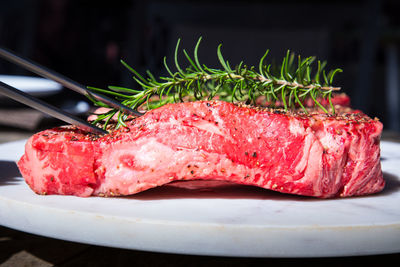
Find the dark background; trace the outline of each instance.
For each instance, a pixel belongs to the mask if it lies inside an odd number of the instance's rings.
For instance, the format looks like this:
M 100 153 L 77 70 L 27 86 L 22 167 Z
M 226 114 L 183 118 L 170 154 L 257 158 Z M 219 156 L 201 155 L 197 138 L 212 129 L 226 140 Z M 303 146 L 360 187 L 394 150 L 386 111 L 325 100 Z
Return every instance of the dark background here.
M 111 85 L 135 86 L 130 73 L 118 62 L 122 58 L 142 73 L 148 68 L 156 75 L 162 74 L 162 59 L 165 54 L 170 61 L 178 37 L 182 38 L 184 48 L 191 52 L 198 37 L 203 35 L 203 42 L 200 48 L 200 61 L 217 67 L 216 46 L 223 41 L 223 55 L 233 64 L 243 60 L 250 64 L 256 64 L 267 48 L 271 49 L 270 57 L 280 61 L 287 49 L 300 53 L 303 57 L 315 55 L 328 61 L 328 68 L 343 67 L 344 73 L 338 75 L 335 84 L 352 97 L 353 106 L 362 110 L 372 117 L 379 117 L 387 130 L 400 132 L 400 100 L 398 59 L 400 36 L 400 1 L 395 0 L 337 1 L 254 1 L 250 0 L 234 1 L 155 1 L 23 0 L 0 0 L 0 45 L 15 51 L 85 85 L 104 87 Z M 44 266 L 55 264 L 59 266 L 125 266 L 133 263 L 137 266 L 245 266 L 271 265 L 288 266 L 294 263 L 298 266 L 342 266 L 359 264 L 376 265 L 398 261 L 400 254 L 363 257 L 308 259 L 255 259 L 189 256 L 125 250 L 80 244 L 36 236 L 0 226 L 0 265 L 6 261 L 11 266 L 21 266 L 21 262 L 29 262 L 32 267 L 38 260 Z M 66 99 L 87 100 L 67 89 L 60 94 L 44 99 L 59 107 Z M 0 59 L 0 74 L 33 75 L 20 68 Z M 0 101 L 0 108 L 15 109 L 13 105 Z M 0 125 L 0 130 L 9 130 L 8 126 Z
M 314 55 L 328 62 L 328 68 L 340 67 L 345 71 L 336 77 L 335 85 L 341 86 L 343 91 L 350 95 L 354 107 L 362 110 L 372 117 L 379 117 L 387 129 L 400 131 L 398 67 L 398 54 L 400 31 L 399 2 L 394 0 L 340 1 L 182 1 L 94 1 L 40 0 L 36 1 L 22 0 L 2 0 L 0 4 L 0 44 L 86 85 L 102 87 L 113 85 L 135 86 L 130 74 L 118 61 L 122 58 L 143 74 L 147 68 L 157 75 L 162 74 L 162 59 L 165 55 L 171 60 L 177 38 L 182 37 L 182 47 L 192 52 L 199 35 L 204 37 L 199 52 L 201 62 L 217 67 L 216 46 L 223 42 L 223 54 L 233 65 L 244 59 L 248 64 L 256 64 L 267 48 L 271 49 L 270 57 L 279 62 L 288 48 L 304 57 Z M 0 74 L 11 74 L 32 75 L 20 68 L 0 60 Z M 74 92 L 64 92 L 64 96 L 49 100 L 55 102 L 62 98 L 80 98 Z

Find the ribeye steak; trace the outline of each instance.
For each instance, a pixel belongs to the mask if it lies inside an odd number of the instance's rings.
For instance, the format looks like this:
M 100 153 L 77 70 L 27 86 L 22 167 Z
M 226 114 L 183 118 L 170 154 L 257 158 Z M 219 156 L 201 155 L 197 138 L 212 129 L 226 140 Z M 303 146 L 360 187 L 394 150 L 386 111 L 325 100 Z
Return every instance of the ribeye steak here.
M 344 112 L 333 115 L 318 112 L 306 114 L 256 108 L 219 101 L 199 101 L 175 104 L 169 104 L 149 112 L 145 115 L 127 122 L 128 127 L 115 130 L 111 134 L 99 137 L 82 131 L 71 126 L 61 127 L 43 131 L 32 136 L 27 142 L 25 153 L 17 164 L 30 187 L 38 194 L 58 194 L 82 196 L 112 196 L 133 194 L 174 181 L 187 180 L 223 180 L 245 185 L 252 185 L 285 193 L 327 198 L 369 194 L 381 191 L 384 186 L 380 162 L 380 138 L 382 124 L 360 112 Z

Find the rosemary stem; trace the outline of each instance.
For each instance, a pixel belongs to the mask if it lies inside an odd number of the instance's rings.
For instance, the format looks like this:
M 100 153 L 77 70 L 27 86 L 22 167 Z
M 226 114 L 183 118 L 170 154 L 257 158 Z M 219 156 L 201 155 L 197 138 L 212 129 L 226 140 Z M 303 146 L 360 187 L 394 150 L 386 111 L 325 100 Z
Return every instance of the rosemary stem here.
M 312 84 L 306 85 L 300 84 L 296 82 L 290 82 L 283 80 L 275 80 L 269 79 L 263 76 L 258 76 L 251 78 L 255 81 L 259 81 L 263 83 L 268 83 L 266 84 L 272 83 L 279 86 L 284 86 L 288 88 L 293 90 L 294 88 L 301 89 L 316 89 L 328 91 L 340 91 L 342 87 L 321 86 Z M 193 81 L 200 80 L 204 82 L 210 81 L 215 79 L 215 75 L 202 73 L 197 74 L 199 75 L 192 77 Z M 221 74 L 217 75 L 225 78 L 229 78 L 233 80 L 238 80 L 249 79 L 241 75 L 229 73 Z M 187 79 L 183 78 L 176 78 L 175 80 L 170 82 L 166 82 L 163 86 L 177 85 L 182 84 L 187 82 Z M 153 92 L 157 92 L 160 86 L 156 86 L 152 88 Z
M 290 87 L 304 89 L 312 89 L 316 88 L 321 90 L 332 91 L 340 91 L 341 87 L 320 86 L 312 85 L 303 85 L 296 82 L 290 82 L 283 80 L 275 80 L 275 81 L 264 77 L 262 76 L 258 76 L 258 79 L 262 82 L 272 82 L 278 85 L 284 85 Z

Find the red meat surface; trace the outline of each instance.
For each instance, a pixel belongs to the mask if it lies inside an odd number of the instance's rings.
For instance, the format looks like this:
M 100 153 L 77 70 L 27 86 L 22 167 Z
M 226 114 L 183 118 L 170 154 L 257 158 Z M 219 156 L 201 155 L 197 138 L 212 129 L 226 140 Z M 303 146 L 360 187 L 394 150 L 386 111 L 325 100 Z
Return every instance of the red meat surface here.
M 165 105 L 127 123 L 127 127 L 118 129 L 107 135 L 99 137 L 70 126 L 56 128 L 37 133 L 28 140 L 24 154 L 18 163 L 21 173 L 31 188 L 38 194 L 53 194 L 74 195 L 83 197 L 129 195 L 175 181 L 194 180 L 216 180 L 256 186 L 285 193 L 323 198 L 342 197 L 370 194 L 381 191 L 385 184 L 381 171 L 379 146 L 382 124 L 360 112 L 342 112 L 336 115 L 316 113 L 305 114 L 247 107 L 221 101 L 199 101 Z

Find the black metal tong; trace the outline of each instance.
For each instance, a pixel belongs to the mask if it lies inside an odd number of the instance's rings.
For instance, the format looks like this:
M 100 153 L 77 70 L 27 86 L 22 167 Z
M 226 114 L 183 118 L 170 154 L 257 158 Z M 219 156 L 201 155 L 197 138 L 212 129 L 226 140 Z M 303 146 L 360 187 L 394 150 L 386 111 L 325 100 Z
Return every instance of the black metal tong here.
M 68 78 L 30 60 L 24 58 L 4 48 L 0 47 L 0 57 L 18 65 L 41 76 L 57 82 L 67 88 L 86 96 L 89 95 L 97 100 L 101 101 L 111 107 L 119 109 L 123 112 L 137 116 L 141 116 L 143 114 L 101 94 L 89 91 L 86 87 Z M 84 129 L 84 130 L 100 134 L 106 134 L 108 132 L 89 123 L 88 122 L 74 116 L 73 115 L 58 108 L 50 105 L 30 95 L 0 81 L 0 93 L 19 102 L 38 110 L 51 116 Z

